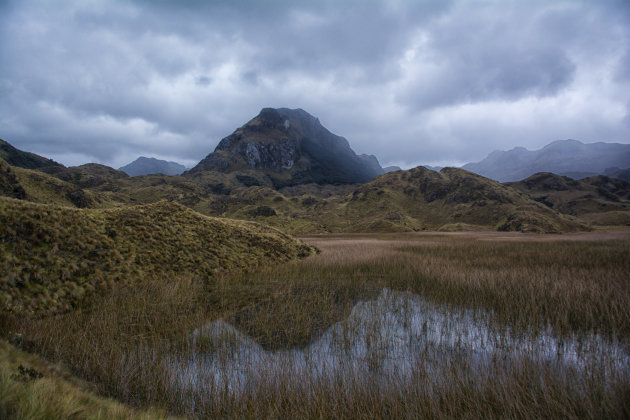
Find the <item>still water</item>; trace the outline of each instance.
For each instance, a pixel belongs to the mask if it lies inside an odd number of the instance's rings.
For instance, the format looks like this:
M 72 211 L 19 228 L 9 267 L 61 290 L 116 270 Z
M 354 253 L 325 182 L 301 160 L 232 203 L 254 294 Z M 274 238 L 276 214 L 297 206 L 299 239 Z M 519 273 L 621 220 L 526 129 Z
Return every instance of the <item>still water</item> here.
M 262 383 L 266 386 L 280 386 L 292 381 L 299 387 L 314 387 L 324 382 L 387 386 L 393 384 L 402 385 L 420 372 L 438 378 L 442 371 L 464 366 L 469 370 L 483 372 L 499 364 L 508 368 L 513 363 L 525 359 L 556 369 L 570 369 L 574 372 L 585 373 L 595 368 L 605 372 L 627 375 L 630 371 L 630 355 L 626 348 L 594 334 L 559 338 L 546 331 L 535 334 L 519 333 L 508 328 L 494 326 L 490 316 L 483 312 L 449 307 L 430 302 L 414 294 L 384 289 L 375 300 L 356 303 L 348 318 L 335 324 L 306 348 L 268 351 L 225 321 L 219 320 L 207 324 L 194 331 L 190 338 L 196 351 L 189 358 L 172 360 L 173 384 L 178 391 L 193 390 L 197 392 L 222 392 L 236 395 Z

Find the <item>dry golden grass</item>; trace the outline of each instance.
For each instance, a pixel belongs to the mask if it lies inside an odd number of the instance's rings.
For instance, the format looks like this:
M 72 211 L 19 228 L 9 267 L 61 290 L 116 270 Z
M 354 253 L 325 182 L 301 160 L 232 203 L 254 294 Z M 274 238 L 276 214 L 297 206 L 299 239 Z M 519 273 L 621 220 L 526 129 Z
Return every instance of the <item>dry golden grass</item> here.
M 173 418 L 158 410 L 140 411 L 132 409 L 111 399 L 96 396 L 88 390 L 86 384 L 78 381 L 62 368 L 45 362 L 36 356 L 18 350 L 3 340 L 0 340 L 0 418 L 33 420 L 38 419 L 123 419 L 154 420 Z
M 454 360 L 451 369 L 436 376 L 419 366 L 405 387 L 391 377 L 391 386 L 384 388 L 360 381 L 318 382 L 309 377 L 287 378 L 280 372 L 268 372 L 242 396 L 223 391 L 174 394 L 171 361 L 198 351 L 188 338 L 191 332 L 209 320 L 224 318 L 270 351 L 305 346 L 318 338 L 328 327 L 348 316 L 356 301 L 372 299 L 384 288 L 407 290 L 450 308 L 466 308 L 490 315 L 493 328 L 511 327 L 533 336 L 549 329 L 556 337 L 600 335 L 630 348 L 630 233 L 549 236 L 495 233 L 344 235 L 320 235 L 301 238 L 322 252 L 301 261 L 262 267 L 252 272 L 211 278 L 191 277 L 160 277 L 142 287 L 116 288 L 92 303 L 88 310 L 38 320 L 4 317 L 0 320 L 0 333 L 22 332 L 27 348 L 70 367 L 79 376 L 93 383 L 99 392 L 139 407 L 155 406 L 180 415 L 239 418 L 625 418 L 630 417 L 630 385 L 626 374 L 616 372 L 609 366 L 596 366 L 588 373 L 544 365 L 525 358 L 511 364 L 498 363 L 486 372 L 479 372 L 473 366 Z M 197 398 L 193 409 L 189 398 Z
M 87 296 L 125 284 L 131 284 L 164 274 L 173 275 L 189 274 L 199 276 L 211 276 L 220 272 L 248 270 L 257 265 L 287 260 L 307 255 L 314 250 L 279 231 L 256 223 L 213 218 L 201 215 L 179 204 L 164 202 L 102 210 L 77 209 L 38 204 L 0 197 L 0 292 L 0 310 L 29 315 L 62 312 L 76 306 Z

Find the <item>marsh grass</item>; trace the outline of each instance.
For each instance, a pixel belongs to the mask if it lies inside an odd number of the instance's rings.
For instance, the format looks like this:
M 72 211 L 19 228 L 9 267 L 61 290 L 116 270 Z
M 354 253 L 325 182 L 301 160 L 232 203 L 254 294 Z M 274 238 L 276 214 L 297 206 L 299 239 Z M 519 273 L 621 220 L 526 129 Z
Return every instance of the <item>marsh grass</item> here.
M 411 378 L 403 382 L 395 377 L 380 378 L 389 386 L 379 386 L 360 377 L 324 381 L 310 376 L 292 377 L 281 370 L 259 372 L 244 393 L 236 394 L 227 389 L 196 389 L 174 388 L 173 359 L 186 359 L 201 351 L 212 352 L 217 344 L 191 340 L 191 333 L 211 320 L 224 319 L 268 351 L 307 347 L 334 324 L 347 318 L 357 302 L 374 299 L 384 288 L 415 293 L 436 304 L 487 314 L 491 329 L 509 329 L 531 337 L 549 330 L 554 337 L 600 335 L 628 350 L 630 339 L 630 246 L 628 239 L 600 240 L 596 235 L 573 238 L 483 234 L 415 234 L 314 236 L 302 238 L 323 252 L 301 261 L 258 268 L 255 272 L 208 277 L 156 277 L 139 285 L 115 288 L 76 312 L 36 320 L 3 315 L 0 325 L 3 334 L 23 333 L 26 347 L 53 361 L 62 362 L 80 377 L 91 382 L 100 393 L 140 407 L 157 406 L 173 413 L 204 417 L 291 418 L 442 418 L 463 417 L 526 418 L 555 417 L 568 418 L 629 417 L 630 386 L 627 375 L 608 366 L 595 366 L 583 371 L 546 364 L 529 357 L 495 364 L 483 372 L 463 359 L 452 358 L 449 368 L 436 375 L 422 364 L 415 366 Z

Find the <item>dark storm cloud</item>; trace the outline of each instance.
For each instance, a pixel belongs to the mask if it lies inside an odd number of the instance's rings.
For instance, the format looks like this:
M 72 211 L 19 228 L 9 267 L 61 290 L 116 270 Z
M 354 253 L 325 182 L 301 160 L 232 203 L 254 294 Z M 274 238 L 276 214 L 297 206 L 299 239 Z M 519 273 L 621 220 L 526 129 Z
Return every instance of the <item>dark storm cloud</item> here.
M 118 166 L 145 154 L 193 164 L 212 150 L 217 142 L 266 106 L 301 107 L 317 116 L 331 130 L 346 137 L 358 152 L 376 154 L 383 163 L 412 164 L 477 160 L 495 148 L 538 147 L 554 139 L 570 137 L 589 141 L 629 141 L 628 107 L 630 31 L 628 2 L 548 1 L 290 1 L 61 1 L 0 1 L 0 136 L 18 146 L 74 164 L 92 160 Z

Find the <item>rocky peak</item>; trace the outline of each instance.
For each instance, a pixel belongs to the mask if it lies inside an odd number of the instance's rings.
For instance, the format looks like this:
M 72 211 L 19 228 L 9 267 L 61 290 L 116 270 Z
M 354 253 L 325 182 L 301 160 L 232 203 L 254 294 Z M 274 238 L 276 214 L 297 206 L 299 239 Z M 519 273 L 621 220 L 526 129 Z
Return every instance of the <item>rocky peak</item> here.
M 215 150 L 188 173 L 193 174 L 205 171 L 216 171 L 227 172 L 255 170 L 265 172 L 275 186 L 285 186 L 312 182 L 323 183 L 346 183 L 365 182 L 384 172 L 374 156 L 356 155 L 345 138 L 335 135 L 322 126 L 319 119 L 301 109 L 275 108 L 264 108 L 257 116 L 228 136 L 221 140 Z

